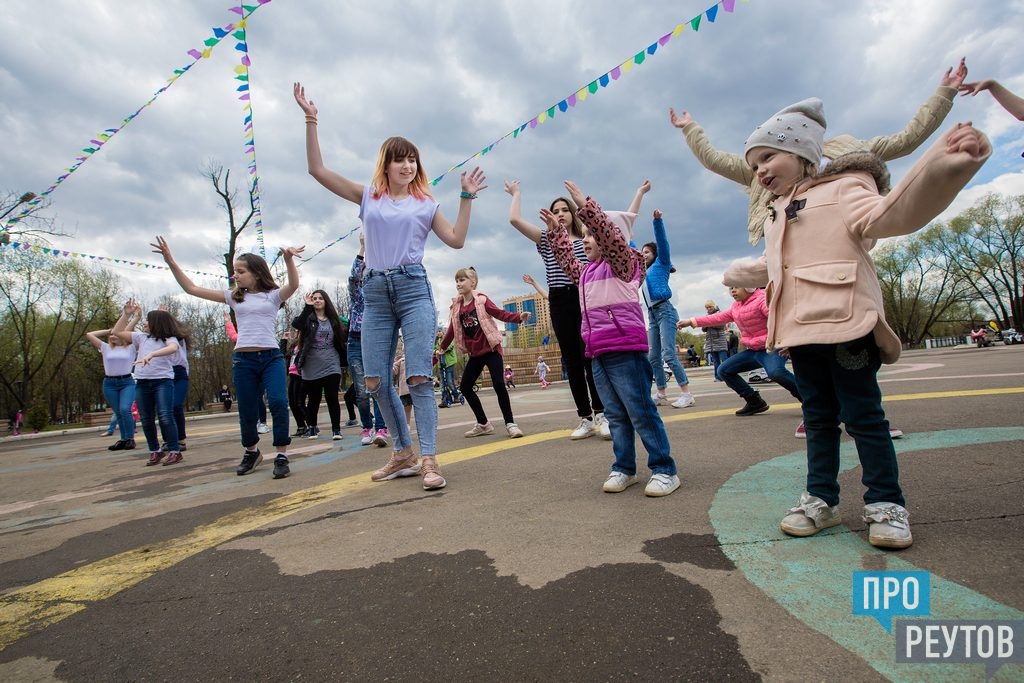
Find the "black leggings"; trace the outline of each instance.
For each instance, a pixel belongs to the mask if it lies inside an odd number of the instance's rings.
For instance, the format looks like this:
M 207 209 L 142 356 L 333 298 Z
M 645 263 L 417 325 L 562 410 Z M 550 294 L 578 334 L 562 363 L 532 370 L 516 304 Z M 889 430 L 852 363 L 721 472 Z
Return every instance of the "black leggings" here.
M 307 427 L 315 427 L 317 423 L 317 414 L 320 406 L 321 394 L 324 394 L 330 416 L 332 430 L 340 430 L 340 407 L 339 394 L 341 375 L 337 373 L 313 380 L 302 380 L 306 396 L 306 409 Z
M 303 381 L 299 375 L 289 373 L 287 390 L 288 392 L 288 402 L 298 428 L 306 429 L 307 421 L 305 415 L 304 396 Z
M 473 411 L 478 424 L 487 424 L 487 418 L 481 402 L 474 389 L 475 382 L 481 375 L 484 367 L 487 367 L 503 418 L 506 424 L 514 422 L 508 391 L 504 385 L 503 376 L 504 364 L 502 354 L 492 351 L 480 356 L 471 356 L 468 360 L 464 369 L 460 384 L 460 390 Z
M 574 286 L 568 287 L 554 287 L 549 290 L 550 315 L 554 332 L 560 346 L 562 356 L 561 360 L 567 374 L 571 392 L 580 417 L 589 417 L 594 413 L 603 412 L 603 405 L 594 383 L 591 360 L 585 357 L 583 340 L 580 332 L 582 321 L 578 288 Z

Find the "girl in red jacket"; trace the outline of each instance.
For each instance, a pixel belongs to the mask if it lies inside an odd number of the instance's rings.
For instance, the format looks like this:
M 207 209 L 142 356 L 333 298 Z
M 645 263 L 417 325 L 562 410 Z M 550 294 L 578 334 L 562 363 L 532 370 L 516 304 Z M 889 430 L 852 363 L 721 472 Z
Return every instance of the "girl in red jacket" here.
M 477 273 L 473 267 L 459 269 L 455 275 L 456 288 L 459 295 L 452 300 L 449 327 L 439 346 L 442 353 L 454 342 L 458 350 L 470 356 L 463 372 L 460 384 L 460 390 L 473 411 L 477 424 L 465 434 L 466 438 L 492 434 L 494 430 L 474 389 L 475 383 L 487 366 L 509 438 L 521 438 L 523 433 L 514 420 L 508 393 L 503 380 L 503 359 L 501 345 L 501 332 L 494 323 L 495 319 L 513 323 L 524 323 L 531 317 L 529 312 L 516 313 L 499 308 L 484 294 L 475 291 L 478 283 Z

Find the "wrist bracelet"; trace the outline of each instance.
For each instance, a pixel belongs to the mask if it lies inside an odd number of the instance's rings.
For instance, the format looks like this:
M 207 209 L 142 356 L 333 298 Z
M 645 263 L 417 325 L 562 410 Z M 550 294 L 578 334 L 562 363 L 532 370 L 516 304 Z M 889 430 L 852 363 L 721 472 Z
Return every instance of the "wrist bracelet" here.
M 306 116 L 305 119 L 306 124 L 311 123 L 315 125 L 318 123 L 316 117 L 314 116 Z
M 465 191 L 460 192 L 460 198 L 465 199 L 469 199 L 471 200 L 476 198 L 476 194 Z

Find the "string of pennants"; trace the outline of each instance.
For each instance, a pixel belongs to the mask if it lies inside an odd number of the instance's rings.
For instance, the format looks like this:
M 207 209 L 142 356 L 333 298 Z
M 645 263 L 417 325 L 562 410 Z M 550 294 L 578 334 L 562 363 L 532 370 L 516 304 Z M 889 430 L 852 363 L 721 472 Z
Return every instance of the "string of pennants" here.
M 212 29 L 213 35 L 205 40 L 202 49 L 190 49 L 187 53 L 194 61 L 174 71 L 167 83 L 155 92 L 147 102 L 123 119 L 119 125 L 96 134 L 71 165 L 45 190 L 26 202 L 24 208 L 0 230 L 0 238 L 27 215 L 110 140 L 202 59 L 209 58 L 214 48 L 229 35 L 236 40 L 235 49 L 243 54 L 234 70 L 239 100 L 243 102 L 243 138 L 253 196 L 258 250 L 265 259 L 266 254 L 263 228 L 249 76 L 250 60 L 246 38 L 246 24 L 249 17 L 272 0 L 257 0 L 255 5 L 238 4 L 227 9 L 241 16 L 239 22 Z M 565 113 L 642 64 L 673 39 L 682 35 L 688 29 L 698 33 L 702 22 L 715 23 L 720 9 L 726 13 L 734 12 L 736 0 L 720 0 L 688 21 L 679 24 L 643 49 L 508 132 L 432 180 L 430 186 L 436 186 L 450 173 L 487 154 L 497 145 L 508 138 L 516 139 L 521 135 Z M 83 254 L 78 252 L 16 242 L 4 245 L 0 239 L 0 246 L 30 250 L 49 255 L 78 257 L 150 269 L 166 269 L 166 267 L 133 260 Z M 304 261 L 308 261 L 356 232 L 361 226 L 357 226 L 347 233 L 328 243 Z M 194 274 L 222 278 L 226 276 L 196 271 L 186 271 Z

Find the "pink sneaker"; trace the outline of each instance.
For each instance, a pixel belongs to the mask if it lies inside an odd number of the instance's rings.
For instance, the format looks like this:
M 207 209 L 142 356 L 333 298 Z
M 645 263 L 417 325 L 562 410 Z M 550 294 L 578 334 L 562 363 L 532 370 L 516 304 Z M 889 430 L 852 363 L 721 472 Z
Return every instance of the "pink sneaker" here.
M 383 448 L 388 445 L 389 432 L 386 427 L 381 429 L 378 429 L 373 437 L 372 442 L 379 447 Z
M 361 445 L 370 445 L 373 441 L 373 434 L 371 430 L 367 428 L 368 429 L 362 429 L 361 434 Z
M 420 473 L 421 466 L 416 455 L 413 452 L 403 456 L 398 452 L 392 452 L 388 460 L 384 466 L 371 474 L 371 481 L 385 481 L 394 479 L 400 477 L 406 477 L 413 476 Z
M 802 420 L 796 429 L 795 433 L 795 437 L 805 439 L 806 437 L 806 431 L 805 426 Z
M 446 487 L 446 481 L 441 474 L 435 457 L 423 457 L 421 470 L 423 490 L 434 490 Z

